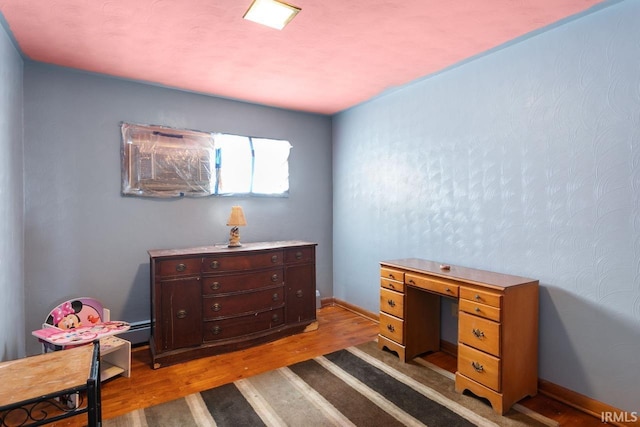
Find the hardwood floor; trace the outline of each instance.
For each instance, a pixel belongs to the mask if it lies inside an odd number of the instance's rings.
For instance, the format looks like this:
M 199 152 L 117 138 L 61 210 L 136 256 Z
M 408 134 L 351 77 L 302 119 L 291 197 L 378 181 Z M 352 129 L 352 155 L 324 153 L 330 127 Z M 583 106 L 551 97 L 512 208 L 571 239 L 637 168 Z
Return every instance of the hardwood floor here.
M 378 332 L 378 323 L 340 307 L 328 306 L 318 310 L 319 330 L 296 335 L 241 351 L 204 358 L 155 370 L 151 369 L 151 361 L 148 347 L 135 348 L 132 353 L 132 378 L 117 377 L 104 383 L 102 389 L 102 403 L 103 419 L 113 418 L 139 408 L 151 406 L 224 384 L 351 346 L 374 340 Z M 535 397 L 524 400 L 522 404 L 558 422 L 563 426 L 573 426 L 588 427 L 601 425 L 600 420 L 539 394 Z M 441 352 L 427 355 L 425 359 L 445 369 L 455 371 L 456 362 L 453 356 Z M 54 425 L 63 426 L 79 426 L 86 424 L 86 417 L 79 416 Z

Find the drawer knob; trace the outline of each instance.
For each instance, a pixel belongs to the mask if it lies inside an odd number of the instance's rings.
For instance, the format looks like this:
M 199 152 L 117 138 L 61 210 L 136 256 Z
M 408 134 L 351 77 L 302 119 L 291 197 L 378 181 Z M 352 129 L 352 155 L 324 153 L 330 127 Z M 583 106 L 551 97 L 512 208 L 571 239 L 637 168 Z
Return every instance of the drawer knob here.
M 482 330 L 474 328 L 472 331 L 473 335 L 480 339 L 484 337 L 484 334 Z
M 211 307 L 212 311 L 216 312 L 221 310 L 221 305 L 218 303 L 214 303 Z
M 271 262 L 273 263 L 277 263 L 278 261 L 278 257 L 277 255 L 273 255 L 271 258 Z
M 387 300 L 389 306 L 391 307 L 395 307 L 395 305 L 396 305 L 394 300 L 389 299 L 388 302 Z
M 278 274 L 273 274 L 271 277 L 271 281 L 273 282 L 277 282 L 278 280 Z
M 475 307 L 475 312 L 479 312 L 482 310 L 478 307 Z
M 279 300 L 279 295 L 278 293 L 275 293 L 272 295 L 272 299 L 274 302 Z
M 187 311 L 183 309 L 182 310 L 178 310 L 176 313 L 176 317 L 179 319 L 183 319 L 186 318 L 187 314 Z
M 210 263 L 210 267 L 211 269 L 215 269 L 219 268 L 219 261 L 217 260 L 215 260 Z
M 220 288 L 220 283 L 218 282 L 213 282 L 210 287 L 211 287 L 212 290 L 219 290 Z
M 452 293 L 451 289 L 450 288 L 446 288 L 445 291 L 448 293 Z
M 389 288 L 394 289 L 395 289 L 395 287 L 392 283 L 388 283 Z
M 415 283 L 413 279 L 410 279 L 408 283 L 414 285 L 415 285 Z
M 389 278 L 390 278 L 395 280 L 395 276 L 391 273 L 388 274 Z
M 303 252 L 300 251 L 296 252 L 295 256 L 296 260 L 298 260 L 302 259 L 302 253 Z
M 483 372 L 484 370 L 483 366 L 480 363 L 473 361 L 472 360 L 471 364 L 475 371 L 479 372 Z
M 212 328 L 211 327 L 211 331 L 213 335 L 217 335 L 221 333 L 221 327 L 217 325 Z
M 388 330 L 393 333 L 394 331 L 395 333 L 395 327 L 393 325 L 389 324 L 388 323 L 387 328 Z
M 272 317 L 272 322 L 277 323 L 279 321 L 279 317 L 278 314 L 273 314 Z
M 184 263 L 181 263 L 176 266 L 176 270 L 177 272 L 181 272 L 185 271 L 187 267 L 186 266 Z
M 301 298 L 303 296 L 303 292 L 302 290 L 298 290 L 297 292 L 296 290 L 296 297 Z
M 477 293 L 474 297 L 475 300 L 480 301 L 482 299 L 480 295 L 478 294 Z

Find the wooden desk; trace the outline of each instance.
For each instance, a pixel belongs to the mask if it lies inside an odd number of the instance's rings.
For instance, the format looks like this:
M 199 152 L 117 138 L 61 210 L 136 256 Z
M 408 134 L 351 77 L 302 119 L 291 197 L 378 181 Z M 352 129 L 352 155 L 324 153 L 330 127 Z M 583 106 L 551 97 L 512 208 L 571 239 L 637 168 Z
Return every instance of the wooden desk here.
M 100 353 L 99 345 L 96 341 L 93 345 L 86 345 L 63 351 L 49 353 L 0 363 L 0 425 L 7 425 L 10 419 L 17 417 L 26 425 L 36 426 L 87 412 L 89 426 L 101 425 L 99 357 Z M 86 405 L 72 409 L 64 408 L 53 403 L 62 413 L 55 412 L 51 414 L 43 411 L 46 401 L 78 392 L 87 392 Z
M 457 352 L 458 366 L 455 382 L 456 392 L 467 390 L 488 400 L 496 412 L 503 414 L 516 402 L 528 395 L 533 397 L 537 392 L 539 284 L 537 280 L 456 266 L 444 269 L 436 262 L 412 258 L 381 262 L 380 321 L 379 347 L 394 351 L 405 363 L 426 352 L 440 350 L 440 297 L 455 299 L 459 303 Z

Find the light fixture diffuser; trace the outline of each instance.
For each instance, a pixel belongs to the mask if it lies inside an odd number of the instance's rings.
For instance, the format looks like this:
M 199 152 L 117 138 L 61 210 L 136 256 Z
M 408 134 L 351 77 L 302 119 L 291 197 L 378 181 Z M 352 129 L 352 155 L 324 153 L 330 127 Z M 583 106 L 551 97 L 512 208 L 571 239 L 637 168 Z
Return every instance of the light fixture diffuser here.
M 273 28 L 281 30 L 294 18 L 301 9 L 297 7 L 275 0 L 254 0 L 253 2 L 243 17 L 245 19 Z

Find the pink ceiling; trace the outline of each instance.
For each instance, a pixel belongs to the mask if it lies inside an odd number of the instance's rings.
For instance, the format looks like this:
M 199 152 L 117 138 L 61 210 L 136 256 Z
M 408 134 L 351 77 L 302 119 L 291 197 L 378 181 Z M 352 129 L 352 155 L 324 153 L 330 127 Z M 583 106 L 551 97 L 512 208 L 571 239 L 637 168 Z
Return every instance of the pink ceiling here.
M 289 0 L 303 10 L 282 32 L 241 19 L 252 0 L 0 0 L 0 9 L 24 56 L 37 61 L 192 91 L 296 110 L 332 114 L 374 97 L 387 89 L 430 74 L 531 32 L 588 9 L 602 0 Z

